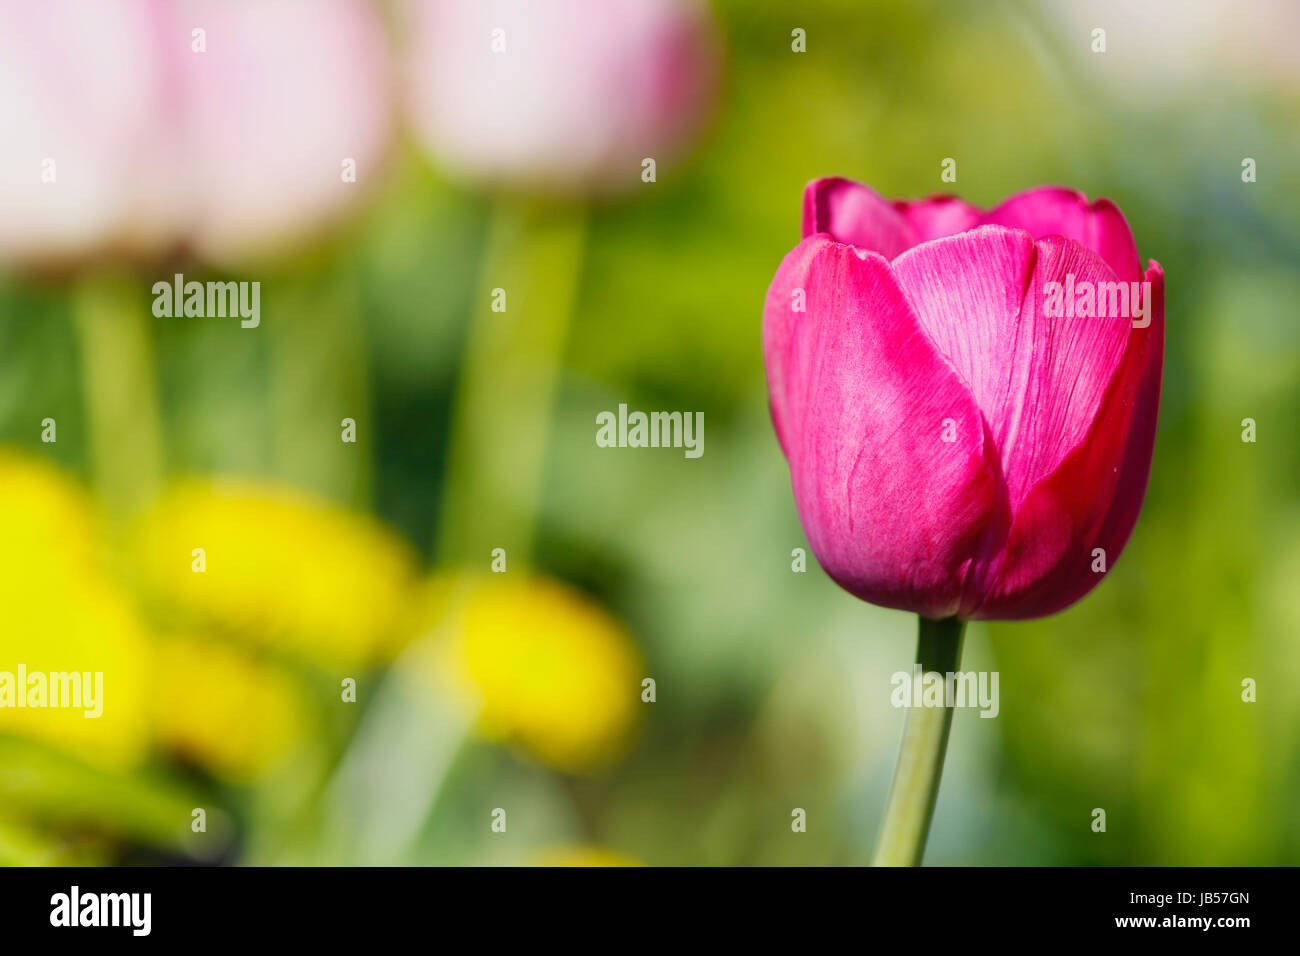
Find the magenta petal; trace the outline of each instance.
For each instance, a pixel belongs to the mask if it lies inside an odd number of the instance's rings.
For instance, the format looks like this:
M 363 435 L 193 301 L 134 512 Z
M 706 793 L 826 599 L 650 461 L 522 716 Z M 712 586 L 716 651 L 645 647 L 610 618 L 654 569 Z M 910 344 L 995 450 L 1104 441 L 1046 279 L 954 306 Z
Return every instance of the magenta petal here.
M 1024 619 L 1055 613 L 1087 594 L 1114 567 L 1138 518 L 1147 486 L 1152 459 L 1162 377 L 1164 336 L 1164 286 L 1162 269 L 1153 261 L 1144 278 L 1151 284 L 1151 322 L 1148 327 L 1131 329 L 1123 361 L 1087 439 L 1047 478 L 1034 487 L 1017 514 L 1003 549 L 987 567 L 976 567 L 968 577 L 967 595 L 962 608 L 962 616 L 997 619 Z
M 1075 240 L 1105 260 L 1120 279 L 1126 281 L 1139 281 L 1142 275 L 1135 242 L 1130 228 L 1121 211 L 1109 199 L 1100 199 L 1092 203 L 1080 192 L 1062 187 L 1045 186 L 1032 189 L 1010 197 L 985 215 L 981 222 L 1023 229 L 1037 239 L 1058 235 Z
M 894 270 L 925 330 L 968 384 L 990 427 L 1001 456 L 1001 468 L 1013 514 L 1033 485 L 1052 471 L 1085 438 L 1122 356 L 1132 319 L 1120 314 L 1110 317 L 1052 317 L 1044 311 L 1045 287 L 1049 282 L 1067 283 L 1069 275 L 1081 290 L 1087 282 L 1095 289 L 1116 285 L 1114 275 L 1104 262 L 1078 243 L 1055 236 L 1034 243 L 1026 232 L 984 225 L 975 230 L 917 247 L 895 260 Z
M 822 178 L 809 183 L 805 190 L 802 231 L 803 239 L 819 233 L 827 233 L 837 241 L 878 253 L 889 260 L 919 241 L 914 230 L 905 217 L 888 201 L 863 184 L 841 178 Z
M 886 259 L 813 235 L 786 256 L 769 290 L 764 310 L 764 354 L 775 425 L 789 463 L 796 502 L 811 547 L 826 571 L 847 590 L 873 603 L 939 618 L 958 611 L 965 572 L 998 511 L 1000 492 L 996 450 L 978 407 L 965 385 L 923 332 Z
M 916 235 L 916 243 L 956 234 L 973 228 L 981 222 L 984 215 L 984 211 L 954 196 L 934 196 L 921 200 L 899 200 L 894 203 L 895 207 L 911 225 Z

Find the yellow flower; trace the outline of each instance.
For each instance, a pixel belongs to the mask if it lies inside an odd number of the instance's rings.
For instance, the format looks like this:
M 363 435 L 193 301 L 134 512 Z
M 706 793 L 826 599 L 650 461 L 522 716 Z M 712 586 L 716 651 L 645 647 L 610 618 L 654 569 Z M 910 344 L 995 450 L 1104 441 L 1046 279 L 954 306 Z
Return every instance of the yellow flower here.
M 625 748 L 640 705 L 641 660 L 633 641 L 621 624 L 576 590 L 553 580 L 513 575 L 434 578 L 427 591 L 422 620 L 434 622 L 438 639 L 440 669 L 479 710 L 479 730 L 487 738 L 522 747 L 537 759 L 562 770 L 575 771 L 608 762 Z
M 259 662 L 238 648 L 218 640 L 171 636 L 159 643 L 154 681 L 153 713 L 156 737 L 166 748 L 212 771 L 217 776 L 233 782 L 247 781 L 274 767 L 300 739 L 305 723 L 301 689 L 285 672 L 273 665 Z
M 147 746 L 146 686 L 150 649 L 147 637 L 130 604 L 105 576 L 98 554 L 97 527 L 91 502 L 80 486 L 51 464 L 4 451 L 0 455 L 0 635 L 0 732 L 18 733 L 56 745 L 98 765 L 113 768 L 129 766 L 141 760 Z M 19 698 L 41 706 L 17 706 Z
M 133 550 L 141 570 L 143 587 L 166 611 L 179 614 L 188 627 L 215 628 L 256 644 L 289 650 L 335 668 L 360 667 L 394 653 L 394 625 L 408 595 L 416 561 L 406 546 L 382 525 L 369 517 L 351 514 L 297 492 L 241 481 L 195 481 L 174 485 L 139 523 Z
M 78 483 L 57 467 L 41 459 L 7 449 L 0 451 L 0 508 L 4 517 L 3 534 L 4 549 L 0 557 L 6 580 L 16 575 L 26 579 L 42 578 L 53 570 L 80 575 L 87 573 L 96 560 L 95 536 L 98 530 L 91 501 Z
M 599 847 L 561 847 L 545 851 L 537 855 L 528 864 L 534 867 L 635 867 L 644 865 L 639 861 L 610 850 Z

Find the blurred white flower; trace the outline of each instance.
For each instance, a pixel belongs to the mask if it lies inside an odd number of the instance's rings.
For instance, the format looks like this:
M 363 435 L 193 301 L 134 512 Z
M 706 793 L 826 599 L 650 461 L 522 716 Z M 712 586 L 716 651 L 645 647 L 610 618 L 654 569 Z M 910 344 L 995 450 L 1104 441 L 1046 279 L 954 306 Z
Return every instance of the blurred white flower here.
M 151 5 L 123 0 L 86 3 L 79 0 L 0 0 L 0 215 L 0 258 L 40 266 L 63 263 L 113 248 L 151 251 L 170 236 L 169 217 L 156 215 L 149 198 L 158 188 L 157 156 L 167 149 L 160 123 L 173 92 L 166 78 L 166 64 L 157 55 L 156 19 Z
M 478 0 L 411 0 L 407 65 L 408 108 L 418 135 L 437 160 L 454 174 L 464 178 L 568 192 L 616 191 L 640 184 L 644 158 L 653 158 L 658 169 L 680 156 L 698 134 L 713 105 L 719 77 L 720 41 L 707 7 L 691 0 Z
M 260 253 L 295 239 L 335 217 L 376 179 L 392 130 L 387 40 L 381 19 L 369 0 L 223 0 L 219 3 L 186 0 L 185 21 L 206 30 L 206 54 L 189 53 L 189 28 L 175 40 L 185 43 L 186 124 L 188 191 L 194 198 L 190 238 L 196 250 L 207 258 L 224 259 Z M 355 164 L 356 183 L 345 181 L 349 163 Z
M 24 265 L 74 265 L 88 257 L 114 254 L 153 255 L 182 242 L 209 259 L 224 260 L 262 253 L 311 234 L 351 204 L 375 176 L 390 139 L 393 119 L 384 23 L 370 0 L 39 0 L 0 0 L 0 258 Z
M 1300 85 L 1300 58 L 1296 54 L 1294 37 L 1300 28 L 1300 5 L 1293 0 L 1255 0 L 1247 5 L 1234 0 L 1097 0 L 1082 4 L 1074 0 L 1045 0 L 1044 6 L 1066 48 L 1095 74 L 1100 82 L 1146 108 L 1163 101 L 1186 97 L 1203 101 L 1206 91 Z M 1093 52 L 1093 30 L 1106 30 L 1106 52 Z

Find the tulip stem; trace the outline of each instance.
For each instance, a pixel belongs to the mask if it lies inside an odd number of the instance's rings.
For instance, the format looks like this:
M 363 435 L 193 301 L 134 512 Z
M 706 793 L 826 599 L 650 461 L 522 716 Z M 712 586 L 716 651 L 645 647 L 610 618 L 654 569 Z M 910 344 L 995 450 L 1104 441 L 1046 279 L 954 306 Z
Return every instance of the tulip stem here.
M 95 276 L 82 281 L 74 297 L 73 316 L 78 337 L 85 402 L 89 422 L 90 456 L 98 492 L 115 520 L 125 519 L 155 496 L 162 474 L 162 434 L 151 327 L 147 304 L 140 302 L 135 285 L 119 276 Z
M 374 449 L 373 430 L 367 423 L 371 417 L 368 373 L 363 344 L 365 336 L 355 273 L 334 271 L 328 276 L 312 276 L 312 282 L 280 296 L 276 322 L 270 323 L 274 473 L 279 479 L 345 505 L 364 508 L 368 505 L 371 479 L 368 449 Z M 340 440 L 344 419 L 349 418 L 358 423 L 359 443 L 350 444 Z M 321 418 L 336 437 L 322 443 Z
M 920 866 L 939 789 L 953 713 L 952 698 L 945 696 L 943 707 L 925 706 L 914 698 L 906 713 L 900 750 L 872 865 L 877 866 Z M 960 659 L 965 623 L 955 617 L 939 620 L 920 617 L 917 662 L 922 674 L 936 672 L 943 676 L 956 671 Z
M 485 565 L 495 548 L 508 550 L 511 563 L 528 561 L 545 468 L 551 418 L 580 277 L 587 224 L 585 210 L 577 206 L 501 198 L 492 217 L 479 283 L 477 313 L 471 322 L 452 421 L 441 517 L 435 556 L 442 561 L 472 561 Z

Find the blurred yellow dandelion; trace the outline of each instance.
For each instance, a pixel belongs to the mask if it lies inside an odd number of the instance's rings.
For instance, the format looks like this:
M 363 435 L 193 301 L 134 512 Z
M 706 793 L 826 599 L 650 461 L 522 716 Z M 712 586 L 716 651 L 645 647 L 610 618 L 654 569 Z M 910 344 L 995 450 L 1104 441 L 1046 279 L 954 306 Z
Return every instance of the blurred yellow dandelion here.
M 147 747 L 147 679 L 150 650 L 148 639 L 130 604 L 106 576 L 99 560 L 96 523 L 91 502 L 80 486 L 60 470 L 40 460 L 5 452 L 0 453 L 0 526 L 5 532 L 0 554 L 0 732 L 17 733 L 52 744 L 103 767 L 127 767 L 142 758 Z
M 159 642 L 152 712 L 156 737 L 165 748 L 210 770 L 215 776 L 234 782 L 247 781 L 274 767 L 300 738 L 306 723 L 301 689 L 288 674 L 274 665 L 255 660 L 246 651 L 219 640 L 172 636 Z
M 560 847 L 544 851 L 533 858 L 528 865 L 535 867 L 635 867 L 644 865 L 641 861 L 601 847 L 578 847 Z
M 439 576 L 430 583 L 421 615 L 436 628 L 439 669 L 479 711 L 479 731 L 490 739 L 521 747 L 540 761 L 563 770 L 577 771 L 607 762 L 626 748 L 640 705 L 641 657 L 625 627 L 579 592 L 552 579 L 511 575 L 507 576 Z
M 344 511 L 300 493 L 251 482 L 194 480 L 173 486 L 138 524 L 132 550 L 141 572 L 143 588 L 164 612 L 179 615 L 185 627 L 218 628 L 241 640 L 287 650 L 334 668 L 363 666 L 394 653 L 394 626 L 407 598 L 415 567 L 415 557 L 399 538 L 374 519 Z
M 57 467 L 41 459 L 7 449 L 0 451 L 0 505 L 4 520 L 4 550 L 0 557 L 6 580 L 16 576 L 28 579 L 45 577 L 53 569 L 84 575 L 95 561 L 96 523 L 91 502 L 81 485 Z

